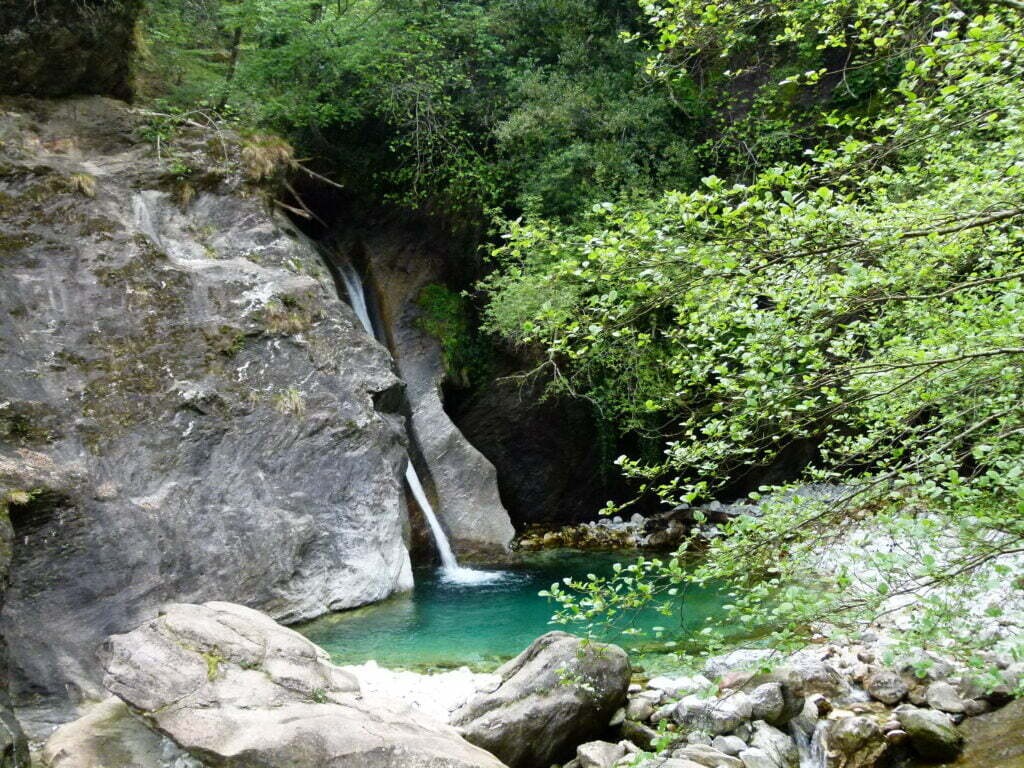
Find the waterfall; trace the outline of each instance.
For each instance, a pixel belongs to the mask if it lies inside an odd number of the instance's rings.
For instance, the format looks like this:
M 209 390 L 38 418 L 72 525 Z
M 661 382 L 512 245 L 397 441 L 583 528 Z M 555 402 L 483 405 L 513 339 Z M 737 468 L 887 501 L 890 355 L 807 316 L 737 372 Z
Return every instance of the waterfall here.
M 424 513 L 426 518 L 442 561 L 443 567 L 447 570 L 459 569 L 457 559 L 433 510 L 411 461 L 407 465 L 405 476 L 414 498 Z
M 803 712 L 791 721 L 789 731 L 797 746 L 800 768 L 826 768 L 828 764 L 827 747 L 826 743 L 829 721 L 822 721 L 818 719 L 818 714 L 815 705 L 808 701 Z
M 452 582 L 467 584 L 482 584 L 503 580 L 507 573 L 499 571 L 481 571 L 459 566 L 456 556 L 428 498 L 410 457 L 407 463 L 405 477 L 411 492 L 426 519 L 442 562 L 444 580 Z M 371 318 L 361 277 L 352 264 L 347 261 L 341 261 L 338 267 L 352 307 L 365 331 L 372 337 L 379 338 Z
M 369 314 L 365 293 L 360 276 L 356 270 L 348 261 L 340 262 L 339 269 L 343 281 L 352 307 L 365 331 L 372 337 L 377 338 L 375 329 Z

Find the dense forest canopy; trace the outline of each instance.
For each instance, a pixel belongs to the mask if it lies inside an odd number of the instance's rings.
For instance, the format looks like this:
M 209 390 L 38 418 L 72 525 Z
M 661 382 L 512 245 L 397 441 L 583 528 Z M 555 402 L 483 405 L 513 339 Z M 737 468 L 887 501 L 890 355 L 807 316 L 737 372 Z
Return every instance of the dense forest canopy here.
M 707 4 L 690 0 L 524 0 L 520 2 L 380 0 L 312 3 L 307 0 L 154 0 L 148 16 L 143 86 L 159 112 L 194 113 L 279 131 L 335 180 L 368 199 L 423 209 L 452 223 L 493 222 L 493 270 L 482 280 L 487 331 L 541 361 L 533 373 L 553 389 L 586 400 L 622 433 L 642 436 L 648 455 L 619 457 L 621 469 L 668 504 L 704 502 L 728 493 L 738 475 L 782 462 L 797 449 L 811 460 L 793 468 L 793 483 L 831 483 L 842 489 L 816 501 L 777 495 L 761 517 L 741 518 L 712 541 L 695 573 L 676 559 L 643 562 L 614 579 L 553 590 L 567 615 L 588 623 L 673 594 L 688 580 L 723 580 L 740 588 L 723 623 L 770 631 L 777 645 L 801 641 L 820 618 L 854 629 L 907 594 L 919 603 L 907 641 L 926 645 L 942 635 L 970 657 L 993 642 L 978 627 L 1001 608 L 972 603 L 993 582 L 1019 591 L 1024 585 L 1005 557 L 1024 551 L 1024 221 L 1024 9 L 1018 1 L 736 0 Z M 857 560 L 832 553 L 822 575 L 823 547 L 864 540 Z

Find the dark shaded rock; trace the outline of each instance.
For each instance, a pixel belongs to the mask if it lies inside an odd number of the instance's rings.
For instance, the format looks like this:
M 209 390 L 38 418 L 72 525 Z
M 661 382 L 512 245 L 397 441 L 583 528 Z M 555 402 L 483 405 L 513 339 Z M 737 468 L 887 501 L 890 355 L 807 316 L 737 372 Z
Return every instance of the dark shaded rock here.
M 453 418 L 465 435 L 498 468 L 498 483 L 501 495 L 518 530 L 524 530 L 532 524 L 557 525 L 593 520 L 608 499 L 624 499 L 629 492 L 618 472 L 608 471 L 603 438 L 598 431 L 592 409 L 585 403 L 563 399 L 541 400 L 539 387 L 521 385 L 513 381 L 497 381 L 452 408 Z
M 965 739 L 964 751 L 955 764 L 957 768 L 1024 768 L 1024 699 L 1018 699 L 999 710 L 976 717 L 968 718 L 959 728 Z
M 64 96 L 76 94 L 98 94 L 131 99 L 132 59 L 135 52 L 135 24 L 143 5 L 141 0 L 27 0 L 0 4 L 0 92 L 38 96 Z
M 916 753 L 926 760 L 937 762 L 955 760 L 963 748 L 963 737 L 948 714 L 934 710 L 919 709 L 913 707 L 905 706 L 897 709 L 896 716 L 908 737 L 911 745 Z
M 105 636 L 134 628 L 167 601 L 224 599 L 255 606 L 287 623 L 375 601 L 412 586 L 410 560 L 403 540 L 405 439 L 402 415 L 381 410 L 376 397 L 399 386 L 386 350 L 363 333 L 311 244 L 270 213 L 259 191 L 246 185 L 235 138 L 226 147 L 203 130 L 183 128 L 165 150 L 195 170 L 184 182 L 156 160 L 154 148 L 133 138 L 140 118 L 118 102 L 94 98 L 60 102 L 11 101 L 0 112 L 0 404 L 0 486 L 33 492 L 30 502 L 11 509 L 18 548 L 1 626 L 11 648 L 12 690 L 19 715 L 42 731 L 69 718 L 76 700 L 102 697 L 94 651 Z
M 148 725 L 205 764 L 222 768 L 410 768 L 504 768 L 495 757 L 463 740 L 454 729 L 392 699 L 363 692 L 354 676 L 329 662 L 328 654 L 297 633 L 280 626 L 259 612 L 229 603 L 212 602 L 201 605 L 177 604 L 168 606 L 164 614 L 127 634 L 111 636 L 101 650 L 105 687 L 125 702 Z
M 643 723 L 630 720 L 625 720 L 622 726 L 622 733 L 623 737 L 637 746 L 644 750 L 649 750 L 653 747 L 654 740 L 658 738 L 658 732 L 653 728 Z
M 539 638 L 521 654 L 498 670 L 503 682 L 495 691 L 476 696 L 453 714 L 452 721 L 467 740 L 493 753 L 513 768 L 547 768 L 553 763 L 561 763 L 571 758 L 578 744 L 598 739 L 605 731 L 612 716 L 625 702 L 630 675 L 630 666 L 625 652 L 617 646 L 586 642 L 565 632 L 551 632 Z
M 27 740 L 11 709 L 11 701 L 8 689 L 8 655 L 5 639 L 0 635 L 0 768 L 22 768 L 29 765 L 29 756 Z M 9 488 L 0 483 L 0 608 L 2 608 L 7 587 L 13 549 L 13 529 L 9 516 L 9 507 L 26 503 L 29 499 L 24 492 Z

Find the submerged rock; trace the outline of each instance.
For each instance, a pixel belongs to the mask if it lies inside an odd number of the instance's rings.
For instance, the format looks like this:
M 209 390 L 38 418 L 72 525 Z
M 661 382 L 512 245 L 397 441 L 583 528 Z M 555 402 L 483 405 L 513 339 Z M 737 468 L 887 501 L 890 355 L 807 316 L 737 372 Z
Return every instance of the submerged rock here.
M 298 634 L 279 625 L 261 613 L 234 604 L 213 602 L 202 605 L 173 604 L 162 615 L 127 634 L 111 636 L 101 651 L 105 686 L 123 701 L 153 730 L 164 735 L 203 764 L 221 768 L 321 768 L 329 764 L 333 768 L 503 768 L 500 760 L 463 740 L 453 728 L 392 699 L 364 693 L 353 676 L 328 662 L 328 654 Z M 53 754 L 60 745 L 52 743 L 46 748 Z
M 478 694 L 453 715 L 452 721 L 467 740 L 490 751 L 513 768 L 544 768 L 571 758 L 577 745 L 597 739 L 604 733 L 613 714 L 624 705 L 630 677 L 630 666 L 625 652 L 618 646 L 587 642 L 565 632 L 551 632 L 537 639 L 521 654 L 498 670 L 503 682 L 493 692 Z

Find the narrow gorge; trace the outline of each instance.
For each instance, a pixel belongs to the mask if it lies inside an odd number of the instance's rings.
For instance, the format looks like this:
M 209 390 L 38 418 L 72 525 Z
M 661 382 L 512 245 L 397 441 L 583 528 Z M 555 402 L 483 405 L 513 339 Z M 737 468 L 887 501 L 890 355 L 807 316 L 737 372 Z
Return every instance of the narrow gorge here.
M 0 6 L 0 768 L 1024 768 L 1024 92 L 1024 15 L 1017 0 L 890 4 L 791 0 L 764 3 L 612 0 L 353 0 L 37 0 Z

